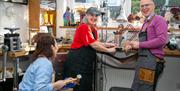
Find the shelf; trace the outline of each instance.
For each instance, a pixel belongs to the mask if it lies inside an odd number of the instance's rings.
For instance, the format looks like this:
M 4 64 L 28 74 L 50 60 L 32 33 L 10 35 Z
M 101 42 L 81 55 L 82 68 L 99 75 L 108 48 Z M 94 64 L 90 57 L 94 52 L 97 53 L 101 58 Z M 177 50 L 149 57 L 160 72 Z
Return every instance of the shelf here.
M 55 10 L 49 10 L 42 8 L 40 8 L 40 11 L 43 12 L 55 12 Z
M 169 28 L 168 30 L 171 32 L 180 32 L 180 29 Z
M 41 25 L 39 26 L 44 26 L 53 27 L 55 25 L 48 25 L 44 24 L 46 25 Z
M 119 30 L 119 28 L 117 27 L 99 27 L 96 29 L 101 30 Z M 75 28 L 76 30 L 77 26 L 61 26 L 58 28 Z M 140 30 L 136 30 L 134 31 L 138 31 Z M 128 29 L 127 28 L 127 30 L 128 30 Z

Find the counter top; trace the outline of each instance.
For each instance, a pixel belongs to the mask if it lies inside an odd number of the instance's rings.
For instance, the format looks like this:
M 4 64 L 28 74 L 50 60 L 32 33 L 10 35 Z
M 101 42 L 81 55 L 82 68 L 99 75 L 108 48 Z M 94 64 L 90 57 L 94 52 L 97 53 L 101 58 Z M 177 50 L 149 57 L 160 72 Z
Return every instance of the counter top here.
M 171 50 L 167 48 L 164 48 L 165 55 L 168 56 L 173 56 L 180 57 L 180 50 Z
M 171 50 L 167 48 L 164 48 L 165 56 L 173 56 L 180 57 L 180 50 Z M 64 44 L 60 46 L 59 49 L 61 50 L 65 49 L 63 50 L 69 50 L 70 48 L 70 44 Z
M 23 49 L 20 51 L 13 52 L 9 52 L 8 55 L 11 57 L 16 57 L 25 56 L 29 54 L 29 51 L 34 51 L 35 49 L 35 47 L 33 46 L 29 46 L 31 47 L 27 47 Z M 164 48 L 165 55 L 168 56 L 173 56 L 180 57 L 180 50 L 171 50 L 167 48 Z M 59 46 L 59 51 L 58 49 L 59 53 L 67 52 L 70 48 L 70 45 L 72 44 L 59 44 L 61 45 L 57 45 Z M 0 51 L 0 56 L 2 56 L 2 51 Z
M 27 47 L 22 49 L 18 51 L 12 51 L 8 52 L 8 56 L 11 57 L 19 57 L 28 55 L 30 51 L 34 51 L 35 49 L 35 47 L 33 46 L 27 46 Z M 3 54 L 1 49 L 0 52 L 0 56 L 4 55 Z
M 11 57 L 19 57 L 28 55 L 30 51 L 34 51 L 35 50 L 35 46 L 27 46 L 21 50 L 17 51 L 12 52 L 14 51 L 8 52 L 8 56 Z M 62 44 L 57 46 L 59 46 L 59 51 L 61 52 L 65 52 L 70 49 L 70 44 Z M 3 56 L 2 50 L 0 50 L 0 56 Z M 65 51 L 62 51 L 63 50 Z

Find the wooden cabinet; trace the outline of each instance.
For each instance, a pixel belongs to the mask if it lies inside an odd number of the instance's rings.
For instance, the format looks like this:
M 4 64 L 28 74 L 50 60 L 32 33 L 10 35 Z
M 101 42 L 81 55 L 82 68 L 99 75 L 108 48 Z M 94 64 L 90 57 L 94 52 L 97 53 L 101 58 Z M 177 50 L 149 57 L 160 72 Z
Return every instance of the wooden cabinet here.
M 28 3 L 29 9 L 29 30 L 32 31 L 37 31 L 37 33 L 40 29 L 40 0 L 29 0 L 29 5 Z
M 41 6 L 41 2 L 44 0 L 29 0 L 29 28 L 30 32 L 38 32 L 44 29 L 41 29 L 41 27 L 46 27 L 48 31 L 49 32 L 53 33 L 54 36 L 56 36 L 56 10 L 51 10 L 43 9 Z M 54 1 L 53 3 L 55 3 Z
M 55 37 L 56 35 L 56 10 L 51 10 L 39 9 L 41 10 L 40 14 L 41 12 L 41 17 L 40 21 L 41 19 L 40 23 L 41 22 L 40 26 L 43 27 L 41 26 L 46 26 L 48 30 L 48 32 L 54 33 L 53 34 Z

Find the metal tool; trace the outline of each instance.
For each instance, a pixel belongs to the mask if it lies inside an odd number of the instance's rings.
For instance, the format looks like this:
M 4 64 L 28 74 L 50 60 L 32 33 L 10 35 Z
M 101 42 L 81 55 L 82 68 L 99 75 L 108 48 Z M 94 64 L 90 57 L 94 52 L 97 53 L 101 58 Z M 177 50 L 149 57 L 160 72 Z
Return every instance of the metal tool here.
M 22 47 L 21 46 L 20 34 L 16 33 L 13 32 L 20 29 L 21 28 L 4 28 L 5 30 L 9 30 L 11 33 L 4 34 L 4 46 L 2 47 L 3 51 L 3 79 L 5 82 L 6 76 L 6 70 L 7 56 L 7 52 L 12 52 L 13 54 L 14 55 L 16 51 L 20 51 Z M 18 75 L 19 61 L 19 57 L 13 56 L 14 58 L 13 57 L 14 61 L 13 60 L 14 64 L 14 68 L 13 71 L 14 69 L 13 80 L 14 80 L 13 83 L 13 91 L 18 91 L 18 79 L 19 73 Z
M 76 77 L 76 78 L 71 79 L 73 80 L 68 80 L 64 82 L 66 83 L 68 83 L 66 84 L 74 82 L 79 82 L 82 77 L 79 73 Z
M 2 79 L 5 83 L 6 79 L 6 70 L 7 66 L 6 68 L 7 60 L 7 52 L 9 48 L 7 47 L 9 46 L 3 45 L 2 48 L 3 53 L 3 57 L 2 70 L 3 70 L 2 73 Z
M 79 74 L 79 76 L 78 74 L 76 78 L 73 78 L 69 80 L 65 80 L 66 85 L 61 89 L 63 90 L 67 90 L 67 89 L 75 87 L 77 85 L 81 85 L 79 83 L 81 78 L 83 77 Z
M 22 47 L 21 46 L 20 34 L 16 33 L 13 32 L 20 29 L 18 28 L 4 28 L 5 30 L 9 30 L 11 33 L 4 34 L 4 45 L 7 45 L 9 47 L 9 51 L 17 51 L 21 50 Z

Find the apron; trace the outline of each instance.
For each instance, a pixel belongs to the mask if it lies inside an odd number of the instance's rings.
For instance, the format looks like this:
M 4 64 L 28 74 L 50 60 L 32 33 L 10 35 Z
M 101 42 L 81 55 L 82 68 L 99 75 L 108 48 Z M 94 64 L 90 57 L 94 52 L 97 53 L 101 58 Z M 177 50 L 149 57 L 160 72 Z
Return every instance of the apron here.
M 131 88 L 132 90 L 130 91 L 155 91 L 156 85 L 158 78 L 162 72 L 164 67 L 164 63 L 162 62 L 157 62 L 157 60 L 156 56 L 155 56 L 147 49 L 140 48 L 138 51 L 138 56 L 139 56 L 137 60 L 137 64 L 135 68 L 135 75 L 133 83 Z M 145 31 L 141 31 L 139 34 L 139 40 L 140 42 L 148 40 L 147 39 L 147 32 Z M 147 75 L 144 74 L 149 74 Z M 146 72 L 148 73 L 145 73 Z
M 71 49 L 69 52 L 66 60 L 63 67 L 63 78 L 70 77 L 75 77 L 79 74 L 83 75 L 82 76 L 82 79 L 81 77 L 79 84 L 81 85 L 77 85 L 75 86 L 73 91 L 92 91 L 93 89 L 93 81 L 95 69 L 96 57 L 96 50 L 95 50 L 89 46 L 86 47 L 84 46 L 78 49 Z M 96 40 L 94 32 L 93 35 Z

